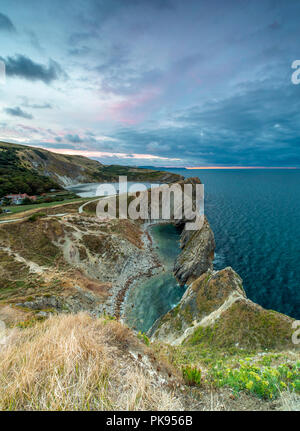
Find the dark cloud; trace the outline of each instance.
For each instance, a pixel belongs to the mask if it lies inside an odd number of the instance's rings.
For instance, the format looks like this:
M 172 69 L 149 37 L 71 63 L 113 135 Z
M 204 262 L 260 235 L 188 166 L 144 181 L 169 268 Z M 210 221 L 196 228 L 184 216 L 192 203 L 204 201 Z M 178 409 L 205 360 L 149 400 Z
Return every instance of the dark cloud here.
M 33 119 L 33 116 L 30 114 L 24 111 L 19 107 L 16 107 L 12 108 L 5 108 L 4 111 L 9 115 L 16 117 L 20 117 L 26 119 Z
M 174 9 L 175 5 L 176 2 L 175 2 L 171 0 L 151 0 L 151 2 L 148 1 L 150 0 L 127 0 L 127 5 L 129 5 L 135 7 L 145 7 L 147 6 L 152 7 L 159 10 L 170 9 Z M 114 0 L 116 4 L 122 5 L 123 1 L 121 0 Z
M 85 42 L 91 38 L 92 36 L 96 36 L 97 34 L 98 33 L 86 32 L 74 32 L 76 33 L 72 33 L 69 38 L 69 44 L 73 46 L 76 45 L 81 44 L 79 43 Z
M 65 135 L 65 139 L 72 143 L 81 143 L 84 141 L 77 135 L 79 134 L 73 134 L 75 135 L 70 134 L 66 134 L 68 135 Z
M 69 49 L 68 53 L 73 56 L 82 56 L 87 54 L 91 51 L 89 47 L 85 45 L 83 46 L 79 46 L 81 47 Z
M 14 76 L 23 78 L 32 81 L 41 81 L 46 84 L 50 84 L 51 82 L 63 77 L 65 78 L 66 74 L 58 63 L 51 59 L 50 58 L 48 66 L 34 62 L 34 61 L 27 57 L 19 54 L 14 57 L 0 58 L 4 62 L 6 66 L 6 72 L 7 76 Z
M 276 166 L 300 166 L 299 126 L 300 120 L 300 88 L 291 84 L 280 87 L 275 87 L 269 82 L 264 82 L 254 88 L 250 85 L 238 93 L 222 100 L 212 101 L 201 107 L 195 106 L 169 116 L 168 121 L 170 125 L 150 130 L 145 129 L 139 130 L 124 128 L 117 133 L 116 137 L 122 142 L 121 147 L 127 151 L 136 153 L 143 152 L 145 147 L 149 153 L 165 157 L 180 158 L 183 164 L 223 165 Z
M 54 107 L 49 103 L 45 103 L 41 104 L 32 104 L 26 105 L 29 107 L 35 109 L 51 109 Z
M 89 0 L 85 2 L 85 8 L 76 14 L 82 31 L 72 33 L 69 39 L 69 43 L 71 47 L 69 53 L 72 55 L 86 54 L 85 48 L 81 45 L 83 41 L 86 47 L 88 40 L 101 38 L 103 28 L 107 23 L 111 22 L 115 19 L 120 19 L 120 15 L 129 15 L 136 18 L 134 23 L 131 28 L 131 32 L 136 35 L 144 32 L 146 25 L 143 18 L 149 16 L 151 20 L 151 14 L 168 12 L 175 9 L 176 0 L 101 0 Z
M 44 53 L 44 49 L 43 49 L 37 36 L 32 30 L 28 30 L 27 33 L 31 44 L 35 49 L 41 53 Z
M 9 17 L 1 13 L 0 14 L 0 31 L 15 32 L 16 30 L 12 22 Z
M 93 14 L 93 18 L 98 20 L 98 26 L 107 20 L 111 18 L 124 10 L 132 12 L 133 10 L 138 14 L 146 10 L 156 10 L 160 11 L 169 10 L 174 10 L 176 1 L 170 0 L 125 0 L 108 0 L 110 1 L 102 0 L 91 0 L 91 10 Z
M 20 96 L 19 99 L 21 99 L 22 103 L 21 103 L 23 107 L 34 109 L 53 109 L 53 105 L 47 102 L 35 103 L 29 102 L 29 98 L 28 97 Z
M 109 53 L 95 69 L 99 74 L 101 78 L 101 89 L 105 92 L 126 95 L 136 93 L 148 85 L 155 86 L 163 77 L 163 72 L 158 68 L 154 68 L 151 64 L 143 67 L 138 67 L 131 64 L 130 57 L 130 53 L 128 49 L 124 44 L 119 43 L 111 46 L 109 52 Z
M 60 142 L 55 139 L 56 142 L 50 141 L 46 142 L 42 142 L 36 146 L 42 146 L 43 148 L 47 148 L 64 149 L 74 150 L 78 149 L 76 145 L 69 144 L 64 142 L 62 143 Z

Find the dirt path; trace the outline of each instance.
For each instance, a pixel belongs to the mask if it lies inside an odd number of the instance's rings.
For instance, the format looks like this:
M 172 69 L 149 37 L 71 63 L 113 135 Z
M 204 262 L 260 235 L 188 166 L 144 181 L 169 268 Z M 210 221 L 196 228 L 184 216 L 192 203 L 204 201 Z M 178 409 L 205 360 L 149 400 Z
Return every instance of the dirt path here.
M 11 223 L 19 221 L 24 221 L 31 215 L 35 213 L 32 213 L 28 215 L 27 216 L 22 218 L 12 219 L 0 221 L 0 224 L 9 223 Z M 67 213 L 62 213 L 60 214 L 48 215 L 48 217 L 61 217 L 69 214 Z M 36 210 L 35 211 L 36 213 Z

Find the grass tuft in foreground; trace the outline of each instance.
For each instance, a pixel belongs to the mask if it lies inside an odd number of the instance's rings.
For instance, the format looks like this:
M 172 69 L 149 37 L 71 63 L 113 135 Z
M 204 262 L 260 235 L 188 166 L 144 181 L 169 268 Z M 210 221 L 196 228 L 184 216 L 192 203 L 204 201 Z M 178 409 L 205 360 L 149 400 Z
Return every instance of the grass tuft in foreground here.
M 43 322 L 24 329 L 15 328 L 9 331 L 5 345 L 1 345 L 0 356 L 0 410 L 168 410 L 182 409 L 182 405 L 171 390 L 161 385 L 153 374 L 147 372 L 130 354 L 129 350 L 140 349 L 142 345 L 126 327 L 115 321 L 106 318 L 94 319 L 83 313 L 75 315 L 61 315 L 50 318 Z

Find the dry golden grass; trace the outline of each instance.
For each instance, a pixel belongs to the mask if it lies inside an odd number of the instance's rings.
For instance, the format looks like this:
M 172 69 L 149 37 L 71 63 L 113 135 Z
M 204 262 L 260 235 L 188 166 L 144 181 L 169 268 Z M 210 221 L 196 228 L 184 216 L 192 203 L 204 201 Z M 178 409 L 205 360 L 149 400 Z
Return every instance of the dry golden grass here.
M 118 322 L 107 318 L 95 319 L 84 313 L 74 315 L 57 315 L 26 329 L 13 328 L 0 331 L 0 410 L 123 410 L 127 411 L 138 410 L 207 410 L 211 411 L 224 410 L 299 410 L 299 396 L 286 392 L 282 393 L 276 403 L 266 402 L 242 392 L 238 397 L 232 397 L 232 391 L 227 388 L 215 390 L 204 386 L 200 391 L 186 386 L 183 392 L 177 386 L 183 382 L 164 355 L 156 351 L 155 346 L 147 347 L 126 327 Z
M 295 393 L 293 393 L 288 391 L 284 391 L 286 392 L 281 392 L 280 397 L 280 402 L 281 406 L 280 410 L 289 411 L 300 411 L 300 396 Z
M 138 360 L 134 359 L 129 352 L 144 348 L 129 330 L 117 322 L 104 319 L 93 319 L 86 314 L 82 313 L 75 315 L 61 315 L 53 317 L 31 328 L 9 330 L 6 345 L 0 347 L 0 410 L 175 410 L 182 409 L 181 403 L 168 386 L 162 382 L 152 368 L 141 367 Z

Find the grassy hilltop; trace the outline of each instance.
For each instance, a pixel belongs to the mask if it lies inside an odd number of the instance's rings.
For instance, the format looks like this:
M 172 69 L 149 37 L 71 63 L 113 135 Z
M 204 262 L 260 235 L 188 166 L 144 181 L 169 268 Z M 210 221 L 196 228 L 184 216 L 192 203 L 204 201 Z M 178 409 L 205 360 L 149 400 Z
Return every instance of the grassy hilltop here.
M 182 178 L 178 175 L 161 171 L 132 167 L 113 165 L 104 165 L 97 161 L 83 156 L 75 155 L 64 155 L 55 153 L 39 148 L 15 144 L 0 142 L 0 197 L 8 193 L 19 193 L 38 194 L 49 191 L 52 188 L 59 188 L 77 183 L 100 182 L 113 182 L 118 181 L 119 175 L 126 175 L 129 181 L 135 181 L 172 182 Z

